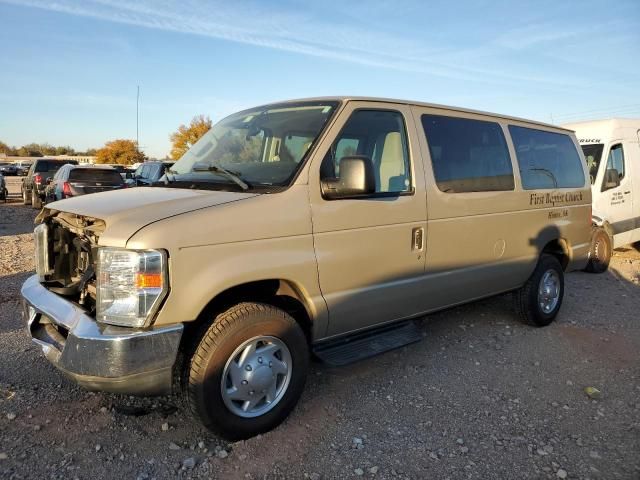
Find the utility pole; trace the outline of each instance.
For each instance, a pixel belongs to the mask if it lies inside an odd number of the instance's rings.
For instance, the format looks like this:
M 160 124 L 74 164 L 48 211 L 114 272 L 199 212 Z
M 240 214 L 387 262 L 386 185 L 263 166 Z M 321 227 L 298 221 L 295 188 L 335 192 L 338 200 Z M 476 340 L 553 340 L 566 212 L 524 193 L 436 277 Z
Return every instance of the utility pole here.
M 139 153 L 139 104 L 140 88 L 138 84 L 137 88 L 136 109 L 136 149 Z

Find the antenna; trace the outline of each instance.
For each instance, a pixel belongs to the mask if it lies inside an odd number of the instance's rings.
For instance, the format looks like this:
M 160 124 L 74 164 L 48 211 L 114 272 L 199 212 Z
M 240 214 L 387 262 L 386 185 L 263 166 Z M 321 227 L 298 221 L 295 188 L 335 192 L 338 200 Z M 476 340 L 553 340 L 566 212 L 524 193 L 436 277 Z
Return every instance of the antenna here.
M 139 151 L 139 103 L 140 91 L 140 87 L 138 84 L 137 88 L 136 109 L 136 150 Z

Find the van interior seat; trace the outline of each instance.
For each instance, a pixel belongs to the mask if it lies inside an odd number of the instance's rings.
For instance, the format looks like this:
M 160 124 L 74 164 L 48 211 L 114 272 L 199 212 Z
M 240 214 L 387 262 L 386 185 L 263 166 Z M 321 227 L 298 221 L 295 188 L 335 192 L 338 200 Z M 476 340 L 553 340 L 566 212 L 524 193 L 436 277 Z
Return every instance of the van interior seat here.
M 405 191 L 407 187 L 407 174 L 405 167 L 404 155 L 401 136 L 400 132 L 388 132 L 385 138 L 379 168 L 379 186 L 378 191 L 385 192 L 396 192 Z

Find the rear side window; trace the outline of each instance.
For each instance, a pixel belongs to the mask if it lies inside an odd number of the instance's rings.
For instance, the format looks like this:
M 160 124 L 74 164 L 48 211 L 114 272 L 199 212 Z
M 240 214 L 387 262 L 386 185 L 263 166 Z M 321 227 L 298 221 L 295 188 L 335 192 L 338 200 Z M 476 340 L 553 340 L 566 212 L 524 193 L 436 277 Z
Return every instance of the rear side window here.
M 498 123 L 485 121 L 434 115 L 422 115 L 422 124 L 427 138 L 437 186 L 442 192 L 449 193 L 479 192 L 486 191 L 506 191 L 515 189 L 512 165 L 503 131 Z
M 515 148 L 524 190 L 525 189 L 574 188 L 584 187 L 585 179 L 581 161 L 574 143 L 568 135 L 511 125 L 509 129 Z
M 69 175 L 69 181 L 75 181 L 96 182 L 114 184 L 122 184 L 123 182 L 121 175 L 117 171 L 113 170 L 91 169 L 75 168 L 77 169 L 72 169 Z

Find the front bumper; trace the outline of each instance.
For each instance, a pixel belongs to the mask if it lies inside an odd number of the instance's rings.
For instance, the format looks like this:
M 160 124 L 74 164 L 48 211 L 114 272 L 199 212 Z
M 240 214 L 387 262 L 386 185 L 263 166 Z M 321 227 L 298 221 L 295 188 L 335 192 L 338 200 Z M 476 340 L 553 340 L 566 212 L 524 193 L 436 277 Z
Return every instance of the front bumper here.
M 98 324 L 84 309 L 45 288 L 39 281 L 38 275 L 29 277 L 22 287 L 23 313 L 31 339 L 41 347 L 44 354 L 50 362 L 80 385 L 88 389 L 133 395 L 162 395 L 171 393 L 173 375 L 172 371 L 177 355 L 183 330 L 182 324 L 146 329 L 136 329 Z

